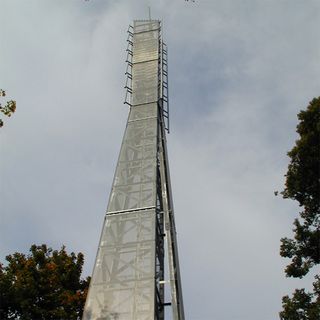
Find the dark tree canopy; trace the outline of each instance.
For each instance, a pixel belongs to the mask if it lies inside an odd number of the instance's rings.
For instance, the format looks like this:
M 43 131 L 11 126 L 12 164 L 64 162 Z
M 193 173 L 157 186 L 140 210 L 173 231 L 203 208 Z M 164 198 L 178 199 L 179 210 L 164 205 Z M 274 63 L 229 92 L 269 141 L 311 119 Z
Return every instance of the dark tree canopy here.
M 298 115 L 299 123 L 297 127 L 297 131 L 299 138 L 292 149 L 288 154 L 291 159 L 286 176 L 285 188 L 282 193 L 283 197 L 298 201 L 301 208 L 300 217 L 294 220 L 294 239 L 285 238 L 281 239 L 280 253 L 282 257 L 290 258 L 291 262 L 286 268 L 285 272 L 288 277 L 296 277 L 301 278 L 307 274 L 312 267 L 320 264 L 320 97 L 312 100 L 305 111 L 301 111 Z M 316 320 L 320 319 L 320 277 L 316 276 L 313 293 L 306 293 L 304 289 L 296 290 L 291 299 L 286 295 L 283 299 L 283 310 L 280 314 L 280 318 L 284 320 L 293 320 L 297 319 Z
M 80 279 L 84 258 L 82 253 L 75 254 L 75 253 L 68 254 L 63 246 L 59 251 L 50 249 L 45 245 L 38 246 L 33 245 L 30 250 L 30 254 L 15 253 L 6 257 L 7 263 L 6 267 L 0 264 L 0 319 L 42 320 L 58 320 L 63 319 L 67 320 L 80 319 L 82 314 L 90 279 Z

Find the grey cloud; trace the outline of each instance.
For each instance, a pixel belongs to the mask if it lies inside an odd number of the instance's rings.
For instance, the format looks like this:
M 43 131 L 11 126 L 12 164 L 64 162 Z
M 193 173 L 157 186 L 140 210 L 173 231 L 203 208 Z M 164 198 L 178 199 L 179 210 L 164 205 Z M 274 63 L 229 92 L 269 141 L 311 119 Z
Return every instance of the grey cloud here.
M 122 104 L 124 95 L 123 91 L 126 29 L 133 19 L 147 17 L 147 4 L 151 3 L 153 17 L 163 18 L 164 37 L 169 46 L 169 71 L 172 133 L 168 137 L 169 151 L 187 319 L 229 319 L 275 319 L 281 307 L 281 296 L 295 288 L 308 285 L 310 279 L 299 281 L 286 279 L 283 272 L 286 261 L 278 256 L 280 238 L 291 233 L 291 225 L 298 208 L 295 204 L 273 196 L 273 190 L 281 190 L 288 160 L 286 154 L 295 141 L 296 113 L 318 94 L 319 82 L 318 43 L 316 32 L 319 28 L 319 3 L 313 0 L 306 5 L 300 1 L 197 1 L 193 4 L 182 1 L 34 1 L 5 1 L 0 16 L 4 26 L 1 38 L 0 85 L 17 100 L 18 110 L 1 130 L 1 191 L 0 258 L 14 251 L 26 251 L 32 243 L 45 243 L 57 247 L 64 243 L 68 249 L 84 252 L 86 257 L 85 274 L 91 273 L 128 110 Z

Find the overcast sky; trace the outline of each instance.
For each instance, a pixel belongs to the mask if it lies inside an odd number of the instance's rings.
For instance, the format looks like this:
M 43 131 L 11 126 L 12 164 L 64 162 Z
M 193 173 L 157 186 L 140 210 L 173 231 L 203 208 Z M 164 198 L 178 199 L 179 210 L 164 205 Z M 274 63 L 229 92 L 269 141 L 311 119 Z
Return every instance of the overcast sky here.
M 275 190 L 282 190 L 288 161 L 286 153 L 293 145 L 296 138 L 297 113 L 306 107 L 311 99 L 320 94 L 320 51 L 319 40 L 320 20 L 320 1 L 304 0 L 241 0 L 226 1 L 200 0 L 195 2 L 180 0 L 89 0 L 0 0 L 0 88 L 6 89 L 8 97 L 17 100 L 17 110 L 0 131 L 1 154 L 0 163 L 0 262 L 13 251 L 27 252 L 31 245 L 45 243 L 57 249 L 64 243 L 68 250 L 85 253 L 84 275 L 91 274 L 128 111 L 124 101 L 126 30 L 134 19 L 147 19 L 150 4 L 152 18 L 162 19 L 164 39 L 169 48 L 170 116 L 171 132 L 168 138 L 169 157 L 175 209 L 186 319 L 195 320 L 276 320 L 281 307 L 281 297 L 297 287 L 304 287 L 313 280 L 310 276 L 303 280 L 286 279 L 283 270 L 288 261 L 279 256 L 280 237 L 291 235 L 292 223 L 299 210 L 294 202 L 273 196 Z

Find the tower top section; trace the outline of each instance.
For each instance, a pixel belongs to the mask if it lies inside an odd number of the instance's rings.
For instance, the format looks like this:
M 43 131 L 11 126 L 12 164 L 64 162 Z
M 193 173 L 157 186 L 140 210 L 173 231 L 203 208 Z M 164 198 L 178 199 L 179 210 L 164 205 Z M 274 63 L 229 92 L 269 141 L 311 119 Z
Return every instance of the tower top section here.
M 161 21 L 156 19 L 151 20 L 134 20 L 133 26 L 130 26 L 128 30 L 127 67 L 126 73 L 127 79 L 125 88 L 127 89 L 125 103 L 133 107 L 144 105 L 149 105 L 154 103 L 158 104 L 164 119 L 167 131 L 169 131 L 169 113 L 168 90 L 168 75 L 167 52 L 167 48 L 162 39 L 161 34 Z

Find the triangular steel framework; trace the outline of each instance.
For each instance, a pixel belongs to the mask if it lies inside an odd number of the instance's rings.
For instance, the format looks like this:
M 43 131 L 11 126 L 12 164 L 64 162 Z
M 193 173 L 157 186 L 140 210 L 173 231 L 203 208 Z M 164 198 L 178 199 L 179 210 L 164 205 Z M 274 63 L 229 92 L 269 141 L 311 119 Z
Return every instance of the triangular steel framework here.
M 165 316 L 164 308 L 171 305 L 174 320 L 184 320 L 184 314 L 176 234 L 166 142 L 166 131 L 169 131 L 168 71 L 167 60 L 167 49 L 161 38 L 161 23 L 157 20 L 137 20 L 128 31 L 128 46 L 126 95 L 125 103 L 131 106 L 113 183 L 90 286 L 82 320 L 163 320 Z M 171 291 L 171 301 L 165 302 L 164 283 L 169 283 Z M 164 273 L 168 269 L 168 275 Z

